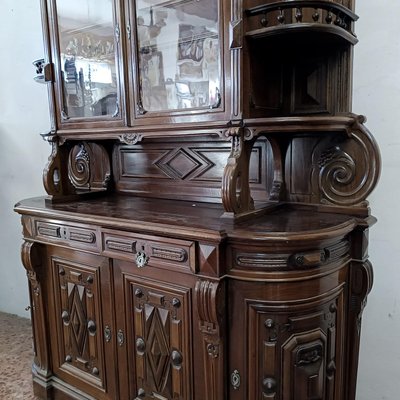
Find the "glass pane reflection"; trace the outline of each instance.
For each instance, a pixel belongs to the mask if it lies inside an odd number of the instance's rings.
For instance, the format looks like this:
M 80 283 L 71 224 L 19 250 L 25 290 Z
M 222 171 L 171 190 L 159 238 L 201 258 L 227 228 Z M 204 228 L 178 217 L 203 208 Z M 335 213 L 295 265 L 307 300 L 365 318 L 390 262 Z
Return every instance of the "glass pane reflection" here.
M 139 74 L 141 93 L 141 105 L 145 111 L 165 111 L 170 110 L 218 107 L 220 99 L 220 50 L 218 26 L 218 0 L 137 0 L 136 6 L 139 64 Z
M 57 7 L 60 53 L 63 86 L 64 106 L 64 117 L 72 118 L 83 117 L 92 117 L 104 115 L 111 116 L 118 113 L 117 86 L 117 79 L 115 59 L 113 13 L 113 0 L 57 0 Z

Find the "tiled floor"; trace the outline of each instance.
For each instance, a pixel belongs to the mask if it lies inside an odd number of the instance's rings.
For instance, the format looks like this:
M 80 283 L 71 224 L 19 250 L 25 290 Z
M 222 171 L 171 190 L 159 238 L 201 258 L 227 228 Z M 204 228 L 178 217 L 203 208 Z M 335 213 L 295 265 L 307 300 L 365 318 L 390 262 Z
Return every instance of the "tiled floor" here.
M 0 312 L 0 400 L 34 400 L 39 399 L 33 395 L 32 386 L 31 366 L 33 358 L 32 343 L 32 333 L 30 320 L 12 315 Z

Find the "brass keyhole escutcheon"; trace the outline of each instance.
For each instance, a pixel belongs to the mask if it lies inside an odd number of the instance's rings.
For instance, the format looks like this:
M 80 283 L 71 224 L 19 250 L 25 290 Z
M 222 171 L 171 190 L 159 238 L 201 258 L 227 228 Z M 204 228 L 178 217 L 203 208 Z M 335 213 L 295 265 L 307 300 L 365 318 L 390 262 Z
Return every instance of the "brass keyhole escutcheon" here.
M 146 252 L 140 251 L 142 252 L 138 252 L 136 256 L 136 260 L 135 261 L 138 268 L 144 268 L 147 264 L 149 260 L 149 257 L 144 253 Z

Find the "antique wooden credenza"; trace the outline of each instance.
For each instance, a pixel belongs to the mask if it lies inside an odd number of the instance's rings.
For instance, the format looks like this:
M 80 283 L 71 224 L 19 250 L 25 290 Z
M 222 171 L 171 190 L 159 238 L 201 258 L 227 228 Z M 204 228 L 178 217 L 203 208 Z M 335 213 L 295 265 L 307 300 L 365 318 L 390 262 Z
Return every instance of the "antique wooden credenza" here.
M 202 400 L 355 400 L 361 316 L 372 282 L 372 269 L 367 252 L 369 227 L 374 223 L 366 199 L 379 180 L 380 152 L 362 117 L 351 113 L 352 51 L 356 42 L 354 0 L 41 0 L 45 53 L 44 58 L 35 61 L 36 80 L 48 84 L 51 120 L 50 132 L 42 135 L 53 147 L 42 178 L 48 196 L 21 201 L 14 208 L 22 217 L 23 233 L 22 260 L 29 279 L 35 354 L 33 365 L 34 391 L 41 399 Z

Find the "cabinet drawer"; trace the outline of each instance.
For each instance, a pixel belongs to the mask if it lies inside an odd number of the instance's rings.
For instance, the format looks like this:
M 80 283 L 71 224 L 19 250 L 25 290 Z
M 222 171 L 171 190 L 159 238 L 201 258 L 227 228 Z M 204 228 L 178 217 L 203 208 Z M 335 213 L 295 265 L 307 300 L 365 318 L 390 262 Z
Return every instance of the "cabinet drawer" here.
M 165 268 L 176 270 L 183 272 L 195 272 L 196 268 L 195 263 L 195 243 L 190 241 L 129 233 L 103 230 L 102 233 L 102 248 L 103 254 L 110 257 L 134 262 L 138 268 L 150 267 Z
M 39 220 L 35 220 L 35 236 L 38 240 L 54 243 L 65 244 L 71 247 L 93 250 L 97 250 L 98 246 L 97 233 L 96 229 L 85 228 L 77 226 L 65 224 L 61 222 L 50 222 Z

